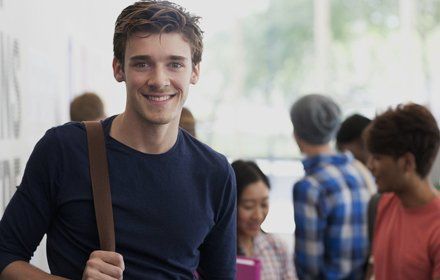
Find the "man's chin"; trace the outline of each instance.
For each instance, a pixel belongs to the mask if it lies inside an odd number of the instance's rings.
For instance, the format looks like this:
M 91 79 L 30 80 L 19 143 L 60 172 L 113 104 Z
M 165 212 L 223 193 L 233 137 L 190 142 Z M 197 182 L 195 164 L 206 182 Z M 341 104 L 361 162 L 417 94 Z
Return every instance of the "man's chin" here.
M 387 188 L 385 187 L 380 187 L 378 186 L 377 192 L 381 194 L 390 192 L 392 191 Z
M 172 122 L 173 119 L 171 117 L 165 116 L 151 116 L 144 114 L 143 117 L 144 121 L 152 125 L 156 125 L 158 126 L 162 125 L 166 125 Z

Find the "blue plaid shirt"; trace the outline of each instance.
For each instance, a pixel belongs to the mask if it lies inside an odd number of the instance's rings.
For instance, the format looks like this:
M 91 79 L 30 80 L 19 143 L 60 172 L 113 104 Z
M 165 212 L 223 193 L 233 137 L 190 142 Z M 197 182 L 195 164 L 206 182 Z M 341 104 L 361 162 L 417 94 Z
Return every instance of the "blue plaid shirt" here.
M 303 161 L 306 176 L 294 185 L 293 192 L 294 215 L 296 224 L 295 237 L 295 265 L 299 279 L 363 279 L 363 265 L 367 257 L 368 247 L 367 224 L 367 207 L 370 195 L 362 176 L 353 165 L 353 155 L 348 154 L 320 155 L 308 158 Z

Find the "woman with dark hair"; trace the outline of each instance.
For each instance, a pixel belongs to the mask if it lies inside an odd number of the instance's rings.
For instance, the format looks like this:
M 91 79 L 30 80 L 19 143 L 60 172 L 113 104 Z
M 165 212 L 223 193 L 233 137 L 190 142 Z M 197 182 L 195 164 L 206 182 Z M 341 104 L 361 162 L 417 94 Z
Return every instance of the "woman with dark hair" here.
M 287 251 L 283 242 L 271 234 L 265 233 L 261 230 L 261 225 L 267 216 L 269 208 L 269 196 L 270 184 L 268 179 L 255 162 L 249 161 L 238 160 L 231 163 L 236 176 L 237 186 L 237 251 L 237 255 L 256 258 L 260 259 L 262 264 L 262 279 L 267 280 L 274 280 L 279 279 L 285 280 L 296 279 L 296 276 L 291 258 Z

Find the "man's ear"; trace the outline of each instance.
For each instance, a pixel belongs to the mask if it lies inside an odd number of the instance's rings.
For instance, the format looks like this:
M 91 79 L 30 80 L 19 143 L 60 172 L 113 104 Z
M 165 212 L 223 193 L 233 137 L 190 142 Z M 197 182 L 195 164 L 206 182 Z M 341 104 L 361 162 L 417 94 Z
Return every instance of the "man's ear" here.
M 200 70 L 200 63 L 197 63 L 199 64 L 193 66 L 192 69 L 191 77 L 190 79 L 190 83 L 194 85 L 198 82 L 199 78 Z
M 115 79 L 119 82 L 121 82 L 125 81 L 125 75 L 123 67 L 120 62 L 116 57 L 114 57 L 112 65 L 113 67 L 113 71 Z
M 417 168 L 415 156 L 410 152 L 407 152 L 401 156 L 402 164 L 405 172 L 416 172 L 416 168 Z

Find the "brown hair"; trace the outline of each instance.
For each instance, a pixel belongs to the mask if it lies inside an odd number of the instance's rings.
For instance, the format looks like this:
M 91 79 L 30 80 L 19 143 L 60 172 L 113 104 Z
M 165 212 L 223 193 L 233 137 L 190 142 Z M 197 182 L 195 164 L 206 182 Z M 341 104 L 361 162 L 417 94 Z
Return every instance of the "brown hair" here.
M 101 119 L 105 117 L 104 106 L 102 101 L 97 94 L 91 92 L 87 92 L 74 98 L 70 105 L 70 117 L 72 121 L 86 121 L 97 120 Z
M 432 166 L 435 157 L 439 149 L 440 135 L 439 128 L 435 119 L 429 110 L 423 106 L 413 103 L 403 105 L 399 105 L 394 109 L 390 108 L 382 114 L 377 116 L 366 130 L 365 139 L 368 150 L 372 153 L 390 155 L 396 158 L 409 151 L 414 155 L 416 162 L 416 171 L 423 179 L 427 176 Z
M 185 130 L 189 133 L 194 137 L 196 137 L 196 130 L 195 132 L 196 121 L 193 115 L 190 110 L 183 106 L 179 123 L 179 126 Z
M 182 34 L 184 38 L 188 41 L 191 47 L 193 65 L 199 64 L 201 60 L 203 48 L 203 32 L 198 25 L 200 17 L 194 16 L 178 5 L 168 1 L 162 1 L 151 0 L 147 1 L 139 1 L 125 8 L 118 17 L 115 24 L 115 29 L 113 41 L 114 55 L 116 59 L 120 62 L 122 67 L 124 66 L 124 59 L 126 43 L 130 36 L 138 32 L 154 33 L 158 34 L 176 32 Z

